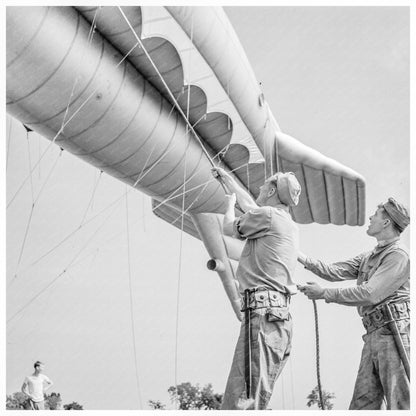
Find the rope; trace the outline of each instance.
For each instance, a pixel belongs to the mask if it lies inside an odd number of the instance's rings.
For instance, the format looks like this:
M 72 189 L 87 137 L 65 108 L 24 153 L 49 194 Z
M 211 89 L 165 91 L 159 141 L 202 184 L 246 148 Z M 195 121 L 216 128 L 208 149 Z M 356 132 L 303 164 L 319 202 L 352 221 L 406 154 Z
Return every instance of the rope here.
M 183 118 L 189 128 L 201 146 L 202 150 L 208 159 L 211 165 L 215 168 L 215 165 L 209 154 L 205 148 L 201 140 L 184 112 L 176 100 L 174 96 L 159 70 L 146 49 L 143 44 L 140 38 L 136 33 L 130 22 L 120 6 L 117 6 L 120 12 L 137 41 L 154 69 L 161 80 L 175 106 Z
M 33 183 L 32 170 L 31 172 L 32 167 L 30 154 L 29 133 L 29 132 L 26 128 L 26 136 L 28 151 L 28 157 L 30 177 L 30 185 L 32 201 L 28 220 L 27 224 L 26 224 L 24 236 L 21 247 L 16 268 L 15 276 L 17 273 L 17 271 L 20 265 L 23 254 L 26 244 L 27 238 L 33 215 L 35 205 L 34 192 Z
M 91 236 L 83 247 L 77 253 L 72 259 L 64 270 L 49 283 L 35 295 L 25 304 L 12 315 L 6 322 L 8 323 L 12 321 L 17 316 L 26 309 L 29 305 L 46 291 L 50 287 L 63 275 L 67 272 L 68 269 L 72 266 L 75 261 L 88 245 L 105 224 L 115 211 L 115 208 L 105 219 L 99 227 L 95 231 Z
M 126 222 L 127 244 L 128 272 L 129 293 L 130 307 L 130 315 L 132 336 L 135 366 L 135 371 L 137 391 L 139 402 L 140 409 L 143 407 L 140 389 L 139 375 L 138 366 L 137 352 L 134 320 L 133 307 L 132 280 L 131 275 L 131 268 L 130 249 L 129 226 L 128 203 L 128 191 L 126 186 L 125 198 L 126 202 Z
M 100 87 L 96 87 L 88 97 L 84 101 L 75 111 L 66 122 L 65 120 L 68 113 L 71 99 L 74 93 L 75 87 L 78 81 L 79 76 L 76 76 L 73 84 L 72 89 L 67 105 L 64 115 L 62 124 L 60 128 L 40 157 L 37 161 L 32 168 L 30 173 L 23 181 L 16 192 L 8 203 L 7 208 L 11 205 L 27 181 L 31 176 L 34 170 L 37 168 L 41 161 L 63 131 L 64 129 L 72 120 L 86 104 L 87 104 L 97 91 Z M 117 63 L 116 67 L 118 67 L 125 59 L 137 45 L 137 44 Z M 90 28 L 90 33 L 88 36 L 88 40 L 91 44 L 93 34 L 95 29 Z M 101 9 L 101 6 L 98 8 Z
M 321 410 L 325 410 L 325 406 L 324 403 L 321 383 L 320 376 L 320 359 L 319 338 L 319 337 L 318 314 L 316 300 L 312 300 L 314 309 L 315 324 L 316 346 L 316 363 L 317 381 L 319 397 L 320 402 L 321 406 Z
M 12 131 L 13 121 L 12 117 L 9 117 L 10 122 L 9 124 L 9 128 L 7 144 L 7 148 L 6 163 L 6 171 L 7 173 L 8 164 L 10 149 L 10 143 L 11 135 Z
M 92 194 L 86 209 L 85 210 L 83 217 L 81 221 L 80 226 L 82 226 L 86 218 L 88 211 L 92 206 L 95 195 L 96 192 L 102 176 L 103 171 L 100 171 L 99 177 L 98 178 L 95 182 L 93 189 Z
M 185 151 L 184 167 L 183 178 L 183 188 L 181 216 L 181 225 L 180 242 L 179 259 L 178 272 L 177 293 L 176 318 L 175 335 L 175 366 L 174 373 L 175 385 L 176 389 L 178 385 L 177 375 L 178 377 L 178 358 L 179 326 L 179 317 L 180 295 L 181 280 L 182 260 L 183 236 L 184 225 L 185 215 L 185 199 L 187 166 L 187 148 Z M 194 127 L 189 123 L 190 100 L 190 86 L 188 82 L 187 91 L 187 101 L 186 116 L 185 116 L 187 124 L 186 127 L 186 137 L 189 137 L 189 126 Z M 191 24 L 191 42 L 193 39 L 193 18 Z M 189 56 L 189 66 L 191 66 L 191 53 Z M 173 96 L 172 92 L 171 94 L 172 98 Z
M 7 205 L 7 209 L 10 206 L 25 184 L 29 178 L 30 179 L 33 172 L 38 166 L 45 155 L 51 147 L 55 142 L 57 138 L 63 131 L 66 126 L 78 113 L 87 103 L 92 97 L 98 89 L 98 87 L 94 89 L 94 90 L 79 107 L 71 116 L 61 127 L 56 134 L 43 153 L 39 159 L 32 168 L 30 173 L 25 179 Z

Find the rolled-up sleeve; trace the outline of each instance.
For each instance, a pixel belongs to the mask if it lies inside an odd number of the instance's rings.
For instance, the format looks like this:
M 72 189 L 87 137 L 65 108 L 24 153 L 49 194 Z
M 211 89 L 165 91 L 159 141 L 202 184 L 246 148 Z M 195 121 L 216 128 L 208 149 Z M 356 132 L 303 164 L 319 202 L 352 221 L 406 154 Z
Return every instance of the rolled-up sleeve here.
M 304 266 L 306 269 L 312 272 L 325 280 L 335 282 L 340 281 L 357 279 L 360 266 L 365 254 L 365 252 L 351 259 L 345 261 L 327 264 L 319 260 L 313 260 L 309 258 L 306 259 Z
M 237 237 L 245 239 L 254 239 L 259 238 L 267 234 L 268 230 L 270 232 L 272 215 L 270 207 L 261 207 L 256 209 L 251 210 L 241 216 L 235 220 L 234 225 L 234 233 Z
M 406 283 L 410 276 L 410 261 L 408 255 L 403 251 L 399 250 L 386 255 L 379 267 L 369 280 L 353 288 L 330 288 L 324 290 L 324 298 L 327 303 L 332 302 L 352 306 L 365 306 L 377 304 L 393 294 L 397 290 Z

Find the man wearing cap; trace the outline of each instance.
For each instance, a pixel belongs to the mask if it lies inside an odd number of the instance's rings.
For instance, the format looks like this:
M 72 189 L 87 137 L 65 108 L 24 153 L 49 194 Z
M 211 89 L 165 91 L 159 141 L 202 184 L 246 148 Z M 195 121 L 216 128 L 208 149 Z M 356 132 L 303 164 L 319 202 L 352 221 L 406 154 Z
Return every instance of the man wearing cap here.
M 349 410 L 375 410 L 383 408 L 384 400 L 388 410 L 409 409 L 410 403 L 409 380 L 410 330 L 409 295 L 410 263 L 408 251 L 400 242 L 400 235 L 409 223 L 410 219 L 407 209 L 391 197 L 387 202 L 379 205 L 374 215 L 371 216 L 367 234 L 377 239 L 377 245 L 371 252 L 361 254 L 349 260 L 330 264 L 308 258 L 304 254 L 299 254 L 299 260 L 306 268 L 327 281 L 357 280 L 357 286 L 350 288 L 321 288 L 317 283 L 309 283 L 299 289 L 311 299 L 326 299 L 324 301 L 357 307 L 367 333 L 363 337 L 364 343 L 360 365 Z
M 213 168 L 213 175 L 223 182 L 232 195 L 228 196 L 228 203 L 223 225 L 224 233 L 246 240 L 240 259 L 236 275 L 241 296 L 244 316 L 222 404 L 222 410 L 245 409 L 266 409 L 271 396 L 274 384 L 288 359 L 291 347 L 292 329 L 292 322 L 289 310 L 290 296 L 296 292 L 296 286 L 293 282 L 293 274 L 297 263 L 298 247 L 298 228 L 291 218 L 289 207 L 298 203 L 300 192 L 300 185 L 293 173 L 279 173 L 267 179 L 261 187 L 256 201 L 228 174 L 222 168 Z M 235 219 L 235 202 L 245 214 Z

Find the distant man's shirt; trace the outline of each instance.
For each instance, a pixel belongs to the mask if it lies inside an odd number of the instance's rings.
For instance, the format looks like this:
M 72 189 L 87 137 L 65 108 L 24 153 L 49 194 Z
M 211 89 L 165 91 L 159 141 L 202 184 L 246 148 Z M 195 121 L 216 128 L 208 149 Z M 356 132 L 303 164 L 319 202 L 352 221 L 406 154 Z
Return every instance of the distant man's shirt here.
M 237 236 L 247 240 L 241 255 L 237 271 L 240 294 L 246 290 L 261 286 L 288 294 L 296 294 L 296 286 L 292 279 L 297 262 L 297 258 L 299 243 L 299 229 L 292 219 L 287 206 L 279 204 L 276 208 L 267 206 L 252 209 L 235 220 L 234 231 Z
M 33 402 L 39 402 L 44 400 L 44 383 L 52 383 L 50 379 L 44 374 L 40 374 L 37 376 L 32 375 L 26 377 L 24 382 L 27 386 L 28 391 L 32 398 Z
M 324 298 L 326 302 L 332 302 L 352 306 L 357 306 L 360 316 L 370 313 L 378 304 L 390 302 L 405 302 L 410 300 L 410 259 L 406 248 L 400 244 L 399 237 L 389 241 L 380 242 L 373 251 L 361 254 L 347 261 L 326 264 L 318 260 L 306 259 L 304 267 L 327 281 L 340 281 L 352 279 L 357 279 L 357 286 L 350 288 L 332 288 L 324 289 Z

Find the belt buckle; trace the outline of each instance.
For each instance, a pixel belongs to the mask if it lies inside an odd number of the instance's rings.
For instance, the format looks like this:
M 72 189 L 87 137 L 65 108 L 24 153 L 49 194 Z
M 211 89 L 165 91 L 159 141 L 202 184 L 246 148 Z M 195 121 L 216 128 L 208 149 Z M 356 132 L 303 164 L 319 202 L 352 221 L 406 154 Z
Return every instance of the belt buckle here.
M 375 325 L 378 326 L 383 323 L 384 319 L 384 315 L 382 311 L 378 309 L 377 309 L 371 314 L 371 318 Z

